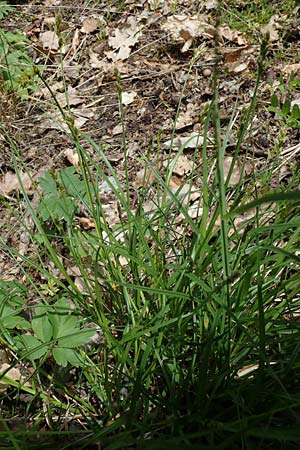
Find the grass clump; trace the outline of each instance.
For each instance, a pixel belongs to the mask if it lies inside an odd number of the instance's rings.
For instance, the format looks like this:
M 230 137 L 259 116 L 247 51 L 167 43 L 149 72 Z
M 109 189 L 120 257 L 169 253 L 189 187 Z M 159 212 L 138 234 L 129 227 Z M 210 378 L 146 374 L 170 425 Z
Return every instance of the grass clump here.
M 166 178 L 146 160 L 146 166 L 153 176 L 159 193 L 154 201 L 156 207 L 147 213 L 143 208 L 148 188 L 147 184 L 136 192 L 137 204 L 132 208 L 124 125 L 123 142 L 126 182 L 121 182 L 100 145 L 68 123 L 79 158 L 79 169 L 62 169 L 56 174 L 48 173 L 40 179 L 36 191 L 40 200 L 38 206 L 34 205 L 23 188 L 23 195 L 35 229 L 29 230 L 33 256 L 22 256 L 2 242 L 2 246 L 24 271 L 26 287 L 19 286 L 17 302 L 10 304 L 4 287 L 1 292 L 1 341 L 8 354 L 11 367 L 19 365 L 24 372 L 17 382 L 3 372 L 8 388 L 2 400 L 4 448 L 27 448 L 23 441 L 27 433 L 30 448 L 41 444 L 36 438 L 38 434 L 57 448 L 75 448 L 92 448 L 94 444 L 109 449 L 135 448 L 158 449 L 170 445 L 174 448 L 290 448 L 300 440 L 298 425 L 300 401 L 296 387 L 299 375 L 299 328 L 297 318 L 300 304 L 299 291 L 299 192 L 295 184 L 292 195 L 265 187 L 249 193 L 245 179 L 233 188 L 224 175 L 222 163 L 233 118 L 230 122 L 225 138 L 221 138 L 217 88 L 216 82 L 215 96 L 208 110 L 205 127 L 206 133 L 201 149 L 202 165 L 202 194 L 199 201 L 199 214 L 193 220 L 179 188 L 176 192 L 170 188 L 172 164 L 167 167 Z M 25 391 L 28 403 L 23 408 L 29 431 L 12 432 L 8 421 L 11 397 L 20 406 Z M 233 161 L 237 158 L 251 125 L 259 81 L 263 67 L 260 62 L 256 87 L 245 122 L 240 128 Z M 101 200 L 99 182 L 104 180 L 110 186 L 118 206 L 118 220 L 112 222 Z M 217 169 L 212 181 L 209 174 L 214 162 L 208 157 L 207 136 L 210 123 L 214 125 Z M 86 229 L 76 218 L 81 210 L 90 224 Z M 65 441 L 60 444 L 53 437 L 61 435 L 63 427 L 68 429 Z M 178 213 L 184 217 L 182 228 L 178 230 Z M 120 101 L 121 120 L 125 126 L 124 112 Z M 192 196 L 192 182 L 186 195 Z M 95 164 L 95 153 L 102 164 Z M 52 431 L 42 435 L 43 427 Z

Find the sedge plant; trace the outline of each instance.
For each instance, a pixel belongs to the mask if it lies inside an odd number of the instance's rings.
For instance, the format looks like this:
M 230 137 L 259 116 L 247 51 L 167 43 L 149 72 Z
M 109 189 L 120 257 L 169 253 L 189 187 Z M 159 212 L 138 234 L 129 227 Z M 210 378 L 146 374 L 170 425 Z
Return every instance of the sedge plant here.
M 122 84 L 118 82 L 126 178 L 123 184 L 101 145 L 75 127 L 70 114 L 64 114 L 79 158 L 79 169 L 62 169 L 57 173 L 50 172 L 38 181 L 39 206 L 33 205 L 24 188 L 23 196 L 35 228 L 28 229 L 34 251 L 32 256 L 21 256 L 6 244 L 1 245 L 20 267 L 26 280 L 26 288 L 34 292 L 35 303 L 22 306 L 32 311 L 32 320 L 23 324 L 20 303 L 8 306 L 3 303 L 4 321 L 0 315 L 2 345 L 7 346 L 25 367 L 34 367 L 24 383 L 10 383 L 31 395 L 29 411 L 36 422 L 35 433 L 41 435 L 39 405 L 43 405 L 51 432 L 44 441 L 54 443 L 69 415 L 85 424 L 76 435 L 77 448 L 91 448 L 96 444 L 108 449 L 138 448 L 160 449 L 170 445 L 175 449 L 218 448 L 223 449 L 282 448 L 300 441 L 298 423 L 300 400 L 295 384 L 299 377 L 299 327 L 296 319 L 299 305 L 299 192 L 267 192 L 264 198 L 255 190 L 249 193 L 244 179 L 233 189 L 224 177 L 222 162 L 227 142 L 221 138 L 218 99 L 218 83 L 216 75 L 214 98 L 207 112 L 204 141 L 198 150 L 202 160 L 200 212 L 196 220 L 190 217 L 188 206 L 178 191 L 170 190 L 169 182 L 173 163 L 168 164 L 166 178 L 146 159 L 146 168 L 152 172 L 159 193 L 153 211 L 145 212 L 143 208 L 148 189 L 146 185 L 136 192 L 137 206 L 131 206 L 126 137 L 126 116 L 121 102 Z M 234 155 L 236 159 L 251 130 L 257 90 L 263 69 L 266 48 L 262 43 L 261 60 L 258 69 L 256 89 L 244 122 L 240 129 Z M 111 225 L 99 196 L 99 182 L 105 180 L 118 203 L 119 221 Z M 26 430 L 13 435 L 6 427 L 2 434 L 12 448 L 22 448 Z M 94 225 L 87 229 L 76 225 L 76 217 L 83 209 Z M 75 431 L 71 430 L 56 448 L 74 448 Z M 215 155 L 208 153 L 208 135 L 212 125 L 215 131 Z M 67 262 L 75 267 L 80 280 L 80 288 L 65 266 Z M 34 281 L 38 274 L 48 281 L 48 292 Z M 178 234 L 176 218 L 180 212 L 184 218 L 183 232 Z M 241 223 L 235 220 L 251 208 L 256 212 Z M 97 332 L 101 337 L 96 344 L 89 339 Z M 41 444 L 29 435 L 31 448 Z M 56 271 L 56 276 L 48 269 L 50 260 Z M 210 176 L 215 159 L 218 169 Z M 95 165 L 95 154 L 102 163 Z M 234 121 L 234 111 L 227 134 Z M 183 146 L 175 158 L 185 151 Z M 72 383 L 67 374 L 72 373 Z

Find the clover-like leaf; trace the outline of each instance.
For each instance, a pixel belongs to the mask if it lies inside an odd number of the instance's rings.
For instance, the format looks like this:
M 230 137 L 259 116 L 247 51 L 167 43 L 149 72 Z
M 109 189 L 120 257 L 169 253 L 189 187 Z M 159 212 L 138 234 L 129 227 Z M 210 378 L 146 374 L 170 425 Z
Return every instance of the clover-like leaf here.
M 20 335 L 15 338 L 15 343 L 17 347 L 21 353 L 21 357 L 28 359 L 32 361 L 40 358 L 45 355 L 48 351 L 48 346 L 43 343 L 37 338 L 34 336 L 25 334 L 27 335 Z

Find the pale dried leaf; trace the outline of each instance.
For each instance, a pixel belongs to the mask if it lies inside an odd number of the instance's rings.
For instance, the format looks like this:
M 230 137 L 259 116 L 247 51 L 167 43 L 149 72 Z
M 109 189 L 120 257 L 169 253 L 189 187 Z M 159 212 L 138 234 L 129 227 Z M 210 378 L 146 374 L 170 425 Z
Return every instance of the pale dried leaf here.
M 146 187 L 150 187 L 154 183 L 156 179 L 155 175 L 151 169 L 147 168 L 143 168 L 137 172 L 135 181 L 133 184 L 135 188 Z
M 98 26 L 98 22 L 96 18 L 92 16 L 87 18 L 86 18 L 83 22 L 82 26 L 80 30 L 83 33 L 87 34 L 92 33 L 97 30 Z
M 99 186 L 99 192 L 100 194 L 109 193 L 113 192 L 113 188 L 118 189 L 119 187 L 119 182 L 113 176 L 109 176 L 107 180 L 103 180 L 103 181 Z
M 78 266 L 74 266 L 75 265 L 71 266 L 68 266 L 67 269 L 67 274 L 71 276 L 80 276 L 81 274 L 80 268 Z
M 233 73 L 238 74 L 245 71 L 248 67 L 248 64 L 246 63 L 239 63 L 241 64 L 234 65 L 231 70 Z
M 200 197 L 200 193 L 199 190 L 188 182 L 187 183 L 183 183 L 181 179 L 176 176 L 172 176 L 170 180 L 169 187 L 169 188 L 174 195 L 181 201 L 182 205 L 187 206 L 190 201 L 194 201 Z M 171 200 L 171 195 L 170 197 L 168 194 L 167 199 Z
M 172 16 L 169 16 L 165 24 L 162 25 L 162 29 L 170 34 L 174 40 L 178 41 L 182 41 L 186 42 L 192 40 L 197 37 L 207 37 L 212 38 L 215 34 L 215 28 L 207 22 L 207 16 L 203 15 L 195 16 L 176 15 Z
M 176 176 L 183 177 L 184 175 L 188 175 L 192 171 L 193 167 L 193 163 L 184 155 L 180 155 L 177 159 L 174 167 L 173 172 Z M 164 163 L 164 167 L 172 167 L 174 163 L 172 160 L 169 164 L 167 160 Z
M 59 49 L 59 42 L 57 34 L 53 31 L 48 31 L 40 33 L 39 38 L 39 39 L 42 44 L 44 49 L 54 50 L 55 51 Z
M 79 222 L 83 229 L 87 230 L 94 229 L 96 228 L 95 222 L 93 218 L 80 217 L 79 220 Z
M 85 292 L 86 290 L 86 285 L 83 278 L 81 277 L 76 276 L 74 280 L 74 283 L 77 288 L 79 291 L 80 292 Z
M 205 4 L 204 5 L 207 10 L 216 9 L 218 6 L 218 0 L 206 0 Z
M 116 125 L 112 130 L 112 134 L 113 136 L 117 135 L 122 134 L 123 130 L 123 129 L 122 125 Z
M 97 53 L 96 53 L 91 49 L 89 49 L 90 65 L 92 68 L 96 68 L 104 70 L 105 72 L 108 70 L 108 66 L 110 66 L 103 60 L 99 60 L 98 57 Z
M 56 95 L 56 98 L 61 107 L 66 107 L 69 101 L 69 105 L 74 106 L 83 103 L 84 99 L 79 94 L 77 90 L 70 85 L 68 85 L 67 91 L 67 95 L 64 93 L 60 93 Z
M 18 368 L 12 367 L 7 363 L 3 363 L 0 368 L 0 375 L 1 379 L 0 384 L 0 392 L 5 392 L 8 387 L 10 386 L 9 382 L 6 382 L 1 376 L 1 375 L 6 374 L 4 376 L 13 380 L 14 381 L 20 381 L 22 377 L 20 370 Z
M 58 6 L 60 4 L 61 0 L 45 0 L 45 6 Z
M 297 74 L 296 73 L 300 72 L 300 63 L 296 63 L 294 64 L 289 64 L 285 66 L 284 67 L 282 71 L 283 73 L 287 75 L 291 75 L 291 73 Z
M 196 219 L 202 217 L 203 212 L 203 208 L 198 205 L 200 204 L 194 203 L 188 208 L 187 212 L 190 218 L 192 219 Z M 180 213 L 176 218 L 175 222 L 177 223 L 181 223 L 187 220 L 184 214 L 182 213 Z
M 64 154 L 67 159 L 74 167 L 78 167 L 79 165 L 79 157 L 77 151 L 71 148 L 64 150 Z
M 186 149 L 195 148 L 202 145 L 204 141 L 204 138 L 197 133 L 192 133 L 188 136 L 182 137 L 177 137 L 172 140 L 165 141 L 162 145 L 163 150 L 164 149 L 168 149 L 172 146 L 173 149 L 188 148 Z M 212 140 L 208 138 L 208 142 L 212 142 Z
M 236 30 L 232 30 L 227 26 L 223 26 L 219 28 L 219 35 L 223 38 L 231 42 L 234 42 L 241 46 L 245 45 L 247 44 L 247 40 L 242 36 L 241 32 L 240 32 Z
M 249 162 L 251 161 L 245 161 L 242 159 L 237 159 L 235 162 L 231 176 L 229 182 L 229 186 L 233 186 L 238 184 L 240 180 L 241 179 L 245 176 L 249 175 L 253 170 L 253 165 Z M 229 156 L 225 156 L 224 159 L 223 163 L 224 175 L 224 180 L 226 181 L 233 161 L 233 157 Z
M 55 111 L 44 113 L 40 122 L 41 129 L 55 129 L 66 132 L 70 132 L 69 128 L 67 124 L 64 120 L 60 112 L 56 110 Z M 72 112 L 74 116 L 74 123 L 75 127 L 79 129 L 83 127 L 83 126 L 88 120 L 94 116 L 94 111 L 85 108 L 81 109 L 77 109 L 73 108 Z
M 21 191 L 21 187 L 19 180 L 19 178 L 24 189 L 27 194 L 32 194 L 33 192 L 32 180 L 28 174 L 20 171 L 18 175 L 10 171 L 9 171 L 0 178 L 0 195 L 7 195 L 14 191 Z
M 126 106 L 134 102 L 134 100 L 137 95 L 138 94 L 134 91 L 130 91 L 128 92 L 122 92 L 122 104 Z
M 141 35 L 141 26 L 136 20 L 133 16 L 130 16 L 127 21 L 122 27 L 118 28 L 114 31 L 114 36 L 110 36 L 108 39 L 108 45 L 115 50 L 110 54 L 106 53 L 106 55 L 114 61 L 127 59 L 131 53 L 131 49 L 138 41 Z
M 190 126 L 194 124 L 197 110 L 199 109 L 197 105 L 193 103 L 188 103 L 187 107 L 185 111 L 180 112 L 179 116 L 176 122 L 176 130 L 179 130 L 188 126 Z
M 43 23 L 43 24 L 50 25 L 54 26 L 56 22 L 56 19 L 53 15 L 52 17 L 48 17 L 44 18 Z
M 279 34 L 277 28 L 278 28 L 278 24 L 276 23 L 277 19 L 277 16 L 272 16 L 268 24 L 262 27 L 261 28 L 261 32 L 264 34 L 269 34 L 269 38 L 270 42 L 274 42 L 278 41 L 279 37 Z

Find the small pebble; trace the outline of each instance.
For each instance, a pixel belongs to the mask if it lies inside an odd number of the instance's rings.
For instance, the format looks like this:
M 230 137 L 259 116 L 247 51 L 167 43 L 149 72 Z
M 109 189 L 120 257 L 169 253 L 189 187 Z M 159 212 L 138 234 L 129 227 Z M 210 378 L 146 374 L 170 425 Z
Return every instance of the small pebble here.
M 203 73 L 203 76 L 208 77 L 210 76 L 212 72 L 211 69 L 207 68 L 205 68 L 202 73 Z

